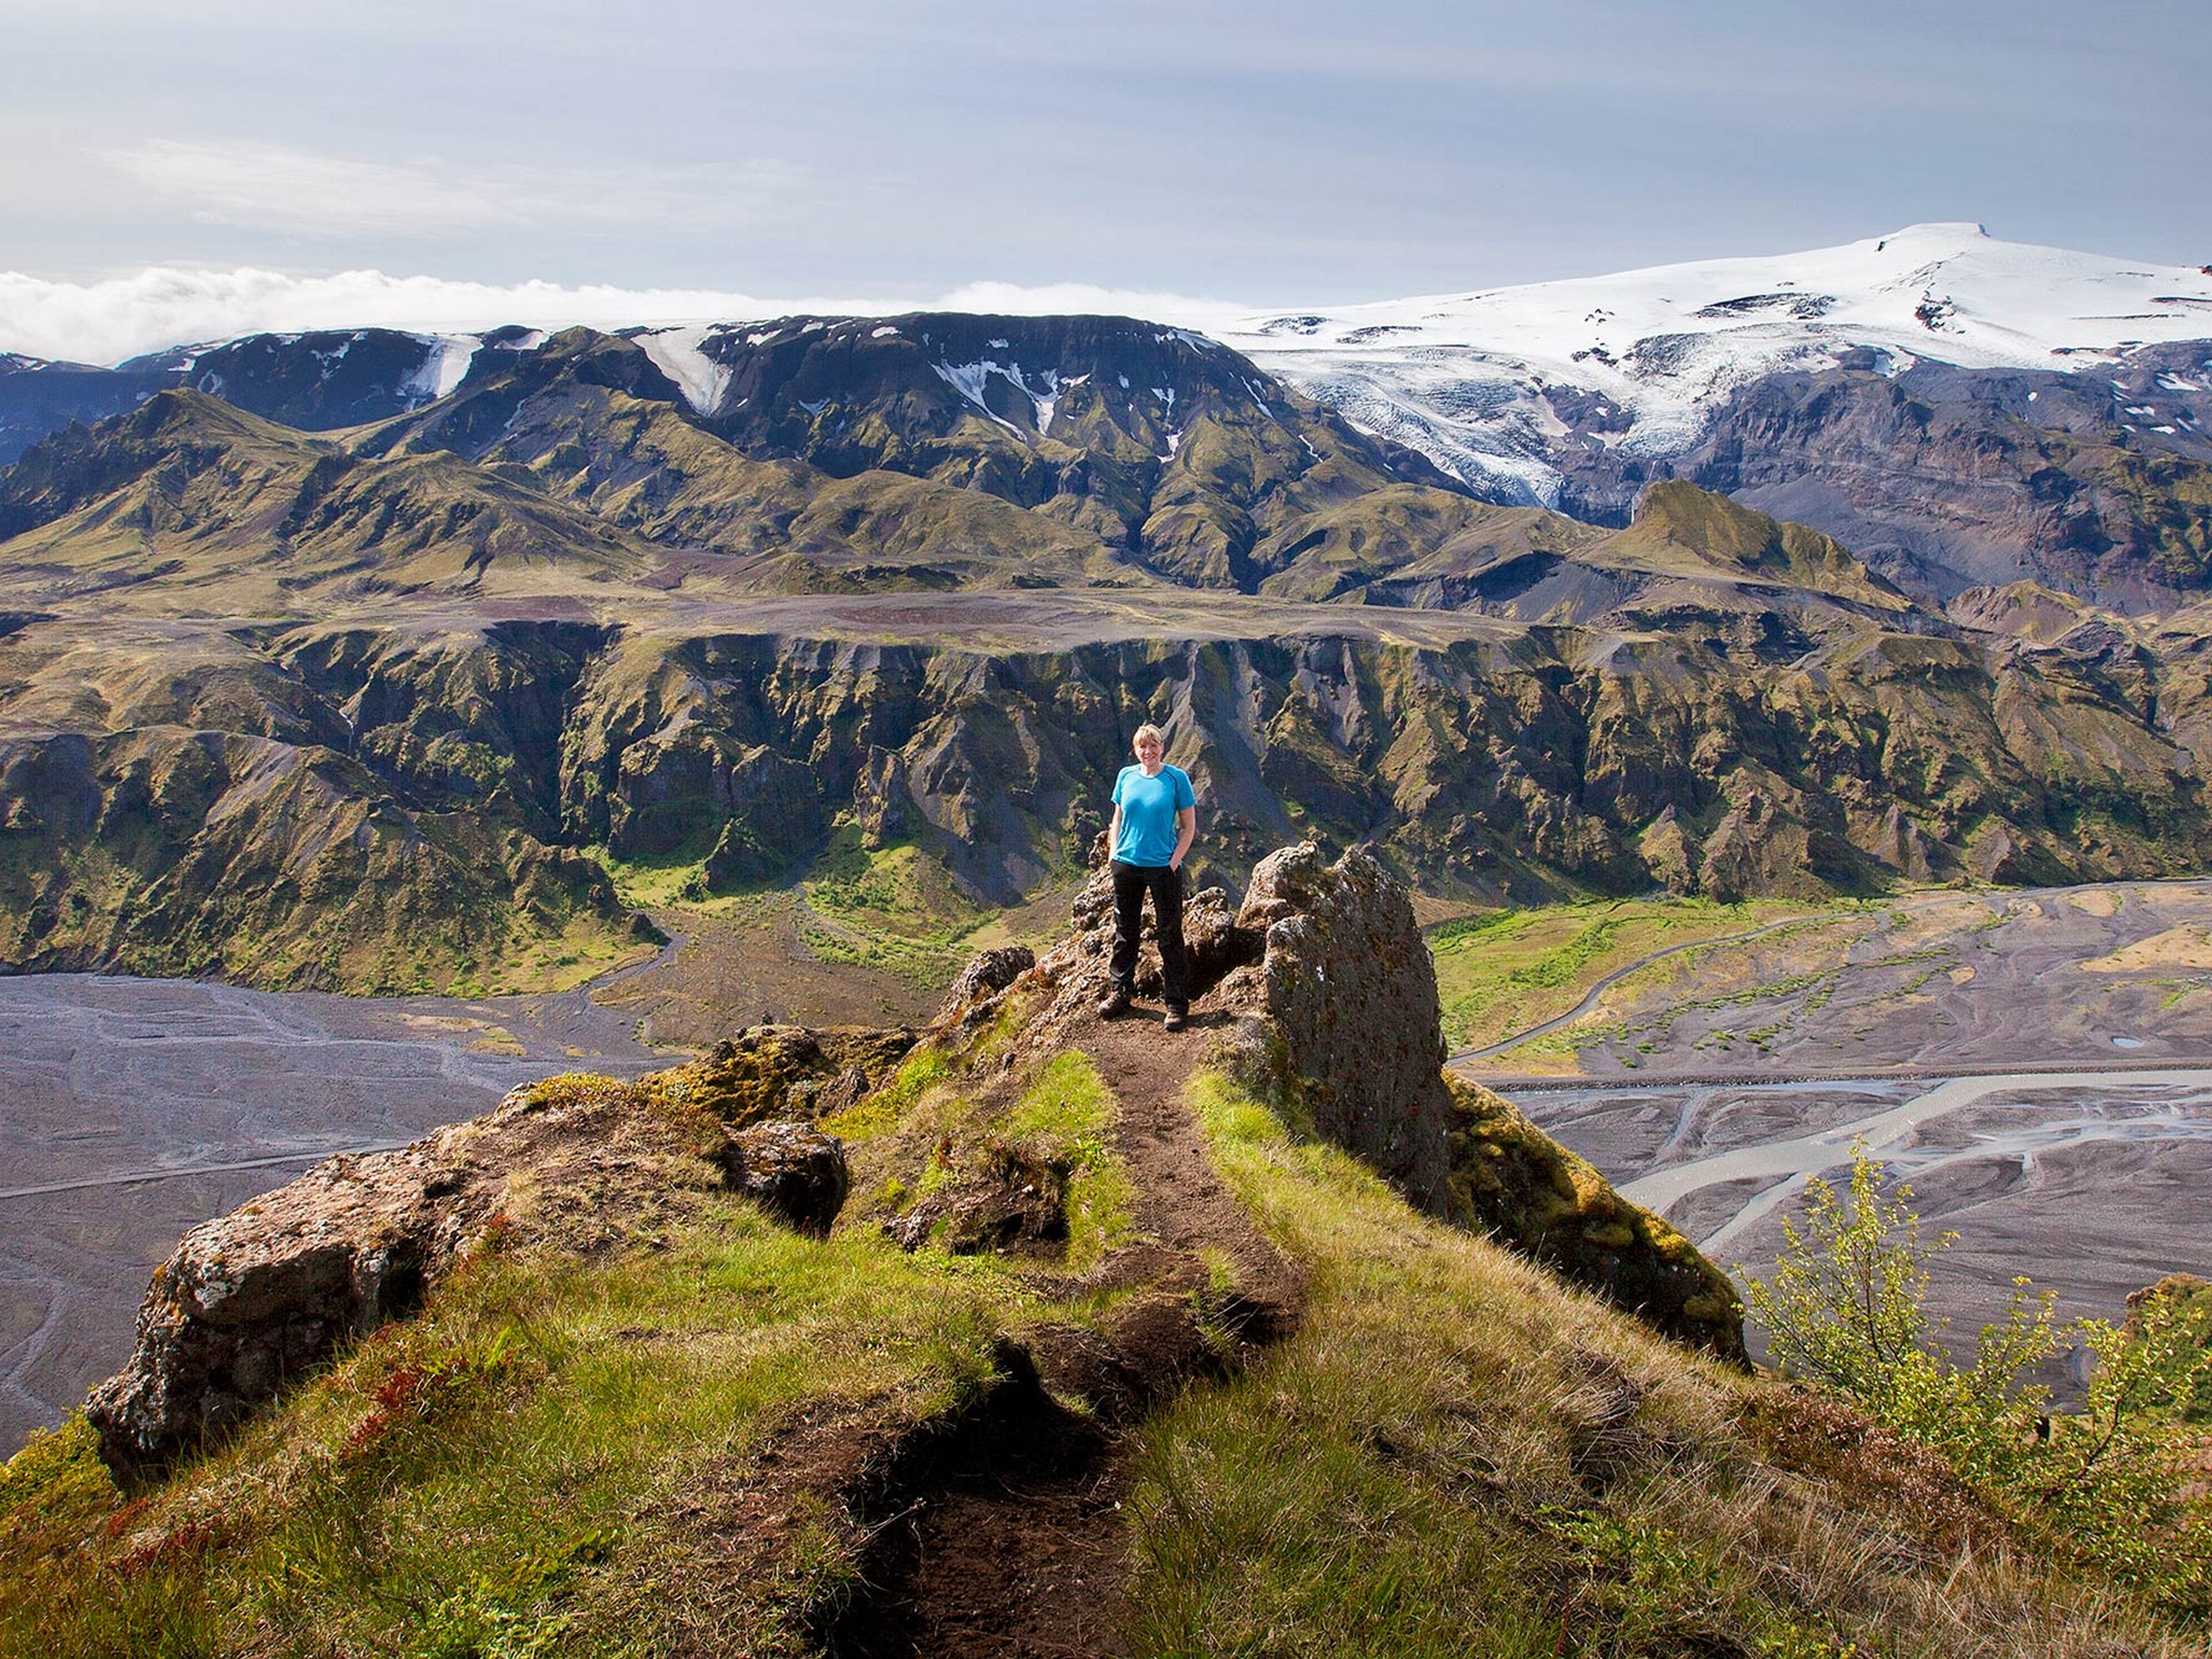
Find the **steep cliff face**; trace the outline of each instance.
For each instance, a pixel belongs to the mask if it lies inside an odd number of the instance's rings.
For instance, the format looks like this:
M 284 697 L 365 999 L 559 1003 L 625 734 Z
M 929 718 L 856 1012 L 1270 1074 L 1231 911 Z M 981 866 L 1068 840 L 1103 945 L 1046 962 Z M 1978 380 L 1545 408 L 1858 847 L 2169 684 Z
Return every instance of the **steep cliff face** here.
M 2202 836 L 2193 765 L 2124 675 L 2061 650 L 2024 651 L 1986 641 L 1881 633 L 1777 666 L 1733 649 L 1723 618 L 1662 637 L 1616 641 L 1594 662 L 1577 639 L 1425 648 L 1344 639 L 1194 642 L 1005 654 L 741 638 L 627 643 L 607 678 L 588 678 L 563 783 L 572 834 L 658 852 L 734 821 L 803 856 L 804 833 L 842 812 L 890 819 L 988 898 L 1001 901 L 1078 862 L 1135 725 L 1157 720 L 1202 793 L 1207 858 L 1240 876 L 1265 847 L 1304 824 L 1347 842 L 1373 839 L 1432 884 L 1531 895 L 1562 880 L 1620 891 L 1652 883 L 1722 894 L 1862 885 L 1887 876 L 2138 869 L 2192 855 Z M 804 773 L 769 766 L 763 750 Z
M 1745 388 L 1720 408 L 1694 447 L 1664 458 L 1626 458 L 1600 444 L 1572 448 L 1561 505 L 1581 517 L 1621 523 L 1646 481 L 1676 476 L 1838 537 L 1903 588 L 1944 600 L 1971 586 L 2030 580 L 2127 611 L 2165 609 L 2202 592 L 2212 577 L 2212 378 L 2202 343 L 2138 350 L 2101 375 L 1961 369 L 1929 362 L 1891 376 L 1865 368 L 1772 376 Z
M 1376 843 L 1399 869 L 1434 891 L 1496 899 L 1665 887 L 1719 896 L 1863 889 L 1895 878 L 2063 881 L 2194 868 L 2211 846 L 2193 753 L 2207 721 L 2207 685 L 2185 641 L 2085 623 L 2054 639 L 1955 631 L 1948 636 L 1716 607 L 1687 589 L 1637 630 L 1543 629 L 1428 645 L 1356 634 L 1120 642 L 1028 651 L 555 623 L 264 628 L 200 645 L 85 652 L 56 624 L 29 623 L 0 645 L 18 690 L 3 702 L 0 854 L 10 959 L 22 964 L 222 972 L 262 983 L 415 983 L 416 969 L 369 969 L 402 941 L 443 942 L 469 963 L 575 925 L 613 938 L 626 925 L 586 849 L 697 866 L 723 890 L 804 868 L 844 823 L 868 846 L 918 846 L 984 902 L 1009 903 L 1080 867 L 1135 726 L 1156 720 L 1199 788 L 1206 866 L 1237 880 L 1288 835 Z

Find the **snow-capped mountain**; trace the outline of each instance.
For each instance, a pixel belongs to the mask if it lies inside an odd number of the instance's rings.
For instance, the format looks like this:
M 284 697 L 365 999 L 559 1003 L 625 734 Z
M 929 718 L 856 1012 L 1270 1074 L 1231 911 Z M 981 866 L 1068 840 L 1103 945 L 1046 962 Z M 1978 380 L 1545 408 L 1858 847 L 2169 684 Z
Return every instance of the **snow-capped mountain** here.
M 1114 464 L 1173 465 L 1193 421 L 1281 426 L 1284 385 L 1313 397 L 1393 475 L 1618 526 L 1651 482 L 1676 476 L 1834 537 L 1905 590 L 1938 596 L 2028 577 L 2101 603 L 2156 610 L 2212 584 L 2212 267 L 2162 266 L 1997 240 L 1974 224 L 1940 224 L 1812 252 L 1719 260 L 1471 293 L 1332 308 L 1168 308 L 1153 319 L 936 311 L 635 323 L 569 338 L 551 311 L 481 333 L 371 328 L 255 335 L 140 358 L 111 371 L 0 355 L 0 467 L 69 423 L 112 416 L 168 385 L 188 385 L 279 423 L 325 431 L 467 404 L 467 448 L 496 440 L 532 386 L 572 373 L 609 376 L 630 394 L 668 402 L 751 458 L 798 458 L 842 478 L 859 469 L 931 470 L 964 420 L 982 417 L 1012 447 L 977 475 L 1024 504 L 1061 490 L 1097 416 L 1136 449 L 1102 449 Z M 1249 524 L 1224 526 L 1220 555 L 1234 566 L 1258 543 Z M 1276 469 L 1293 474 L 1317 456 L 1311 433 Z M 585 340 L 620 340 L 607 356 Z
M 1561 481 L 1554 447 L 1571 429 L 1630 456 L 1657 459 L 1689 448 L 1718 405 L 1739 388 L 1781 372 L 1864 365 L 1896 375 L 1923 359 L 1964 367 L 2091 372 L 2142 346 L 2212 337 L 2212 268 L 2161 266 L 1993 238 L 1976 223 L 1923 225 L 1837 248 L 1657 267 L 1602 276 L 1344 307 L 1252 313 L 1213 334 L 1363 427 L 1417 448 L 1484 493 L 1554 505 Z

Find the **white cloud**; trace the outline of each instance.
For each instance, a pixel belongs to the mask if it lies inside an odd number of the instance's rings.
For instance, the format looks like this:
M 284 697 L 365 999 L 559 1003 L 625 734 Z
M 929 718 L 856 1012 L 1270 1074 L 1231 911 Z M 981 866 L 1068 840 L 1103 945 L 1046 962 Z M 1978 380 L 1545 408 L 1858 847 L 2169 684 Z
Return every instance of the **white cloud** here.
M 798 313 L 875 315 L 934 308 L 1043 315 L 1073 311 L 1133 315 L 1199 329 L 1216 326 L 1243 308 L 1170 294 L 1068 284 L 1028 288 L 995 282 L 970 284 L 943 296 L 759 296 L 728 291 L 558 285 L 542 282 L 502 286 L 359 270 L 305 277 L 259 270 L 206 270 L 155 268 L 90 283 L 58 282 L 0 271 L 0 349 L 45 358 L 109 364 L 173 346 L 216 341 L 252 333 L 385 327 L 428 333 L 484 329 L 511 322 L 551 329 L 580 323 L 608 329 L 640 324 L 740 321 Z
M 427 235 L 452 231 L 514 230 L 561 223 L 650 225 L 677 215 L 721 224 L 749 222 L 794 200 L 810 181 L 804 169 L 770 160 L 671 168 L 577 168 L 513 166 L 461 167 L 434 156 L 398 162 L 356 159 L 264 143 L 149 139 L 131 148 L 105 152 L 106 165 L 205 222 L 316 236 Z

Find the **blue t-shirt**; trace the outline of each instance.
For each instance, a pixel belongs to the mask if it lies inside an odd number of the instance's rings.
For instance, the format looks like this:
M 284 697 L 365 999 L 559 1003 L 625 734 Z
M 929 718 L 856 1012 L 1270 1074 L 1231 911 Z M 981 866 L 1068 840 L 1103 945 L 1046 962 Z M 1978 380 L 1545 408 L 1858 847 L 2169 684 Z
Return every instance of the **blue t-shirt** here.
M 1176 813 L 1196 804 L 1194 791 L 1187 774 L 1178 766 L 1164 766 L 1156 776 L 1147 778 L 1141 766 L 1132 765 L 1121 770 L 1111 798 L 1121 808 L 1121 831 L 1112 849 L 1112 858 L 1126 864 L 1147 867 L 1165 867 L 1172 863 L 1178 839 Z

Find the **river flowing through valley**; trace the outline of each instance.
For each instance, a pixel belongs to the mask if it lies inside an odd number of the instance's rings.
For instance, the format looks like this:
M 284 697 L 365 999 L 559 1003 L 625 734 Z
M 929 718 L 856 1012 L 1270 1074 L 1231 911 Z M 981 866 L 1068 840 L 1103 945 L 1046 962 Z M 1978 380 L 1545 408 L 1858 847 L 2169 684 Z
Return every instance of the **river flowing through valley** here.
M 61 975 L 0 978 L 0 1456 L 60 1414 L 125 1359 L 149 1274 L 190 1228 L 292 1178 L 309 1163 L 336 1152 L 402 1146 L 437 1127 L 483 1113 L 514 1085 L 572 1068 L 633 1076 L 678 1058 L 637 1040 L 632 1017 L 599 1007 L 584 991 L 469 1000 L 422 996 L 375 1001 L 315 994 L 269 994 L 211 983 Z
M 1554 1086 L 1514 1089 L 1510 1096 L 1559 1140 L 1583 1153 L 1635 1200 L 1669 1216 L 1717 1262 L 1767 1276 L 1783 1247 L 1782 1218 L 1802 1200 L 1806 1176 L 1846 1179 L 1856 1143 L 1910 1185 L 1929 1240 L 1948 1230 L 1958 1239 L 1935 1259 L 1929 1300 L 1961 1343 L 2002 1311 L 2015 1274 L 2059 1293 L 2062 1315 L 2120 1316 L 2126 1294 L 2174 1270 L 2212 1268 L 2212 1066 L 2024 1072 L 1909 1080 L 1894 1077 L 1762 1083 L 1673 1082 L 1637 1089 Z

